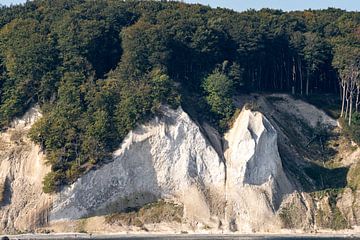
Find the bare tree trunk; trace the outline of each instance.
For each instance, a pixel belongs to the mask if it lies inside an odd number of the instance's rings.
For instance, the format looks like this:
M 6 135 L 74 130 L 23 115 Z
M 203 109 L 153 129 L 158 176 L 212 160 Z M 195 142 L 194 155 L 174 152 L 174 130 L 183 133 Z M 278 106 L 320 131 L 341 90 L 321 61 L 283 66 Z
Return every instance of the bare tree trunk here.
M 350 96 L 350 105 L 349 114 L 348 125 L 351 126 L 352 113 L 353 101 L 353 97 L 351 93 Z
M 295 60 L 293 57 L 293 64 L 292 79 L 293 80 L 292 87 L 292 93 L 294 96 L 295 92 L 295 87 L 296 75 Z
M 262 66 L 260 63 L 259 71 L 257 75 L 259 88 L 261 92 L 261 86 L 262 88 L 261 84 L 262 72 L 262 67 L 260 66 Z
M 348 90 L 349 87 L 347 82 L 346 87 L 346 96 L 345 94 L 346 101 L 346 105 L 345 116 L 345 120 L 348 116 L 349 101 Z
M 349 93 L 350 101 L 350 105 L 349 118 L 348 125 L 351 126 L 352 115 L 353 101 L 354 96 L 357 77 L 356 76 L 356 72 L 354 68 L 354 66 L 353 65 L 351 69 L 350 80 L 349 78 L 350 84 Z
M 340 88 L 339 94 L 339 98 L 342 99 L 343 91 L 341 90 L 342 88 L 342 81 L 340 77 L 339 80 L 339 90 Z
M 360 87 L 357 83 L 357 89 L 356 100 L 355 111 L 358 112 L 359 101 Z
M 345 80 L 343 79 L 341 82 L 341 86 L 343 91 L 342 92 L 342 97 L 341 95 L 342 99 L 342 102 L 341 113 L 340 117 L 343 117 L 344 113 L 345 98 L 346 92 Z
M 306 88 L 306 96 L 310 95 L 309 94 L 309 84 L 310 72 L 308 69 L 307 73 Z
M 298 68 L 300 79 L 300 94 L 303 95 L 303 84 L 302 73 L 301 60 L 302 59 L 298 58 Z
M 284 73 L 283 73 L 285 76 L 285 80 L 287 77 L 286 68 L 286 64 L 284 60 L 283 65 L 284 69 Z M 282 91 L 283 89 L 283 83 L 284 77 L 283 76 L 280 83 L 280 87 Z
M 349 116 L 348 123 L 349 127 L 351 125 L 352 109 L 353 93 L 353 84 L 354 84 L 352 76 L 350 76 L 348 86 L 348 93 L 349 109 L 349 113 L 348 111 L 349 115 L 347 116 Z

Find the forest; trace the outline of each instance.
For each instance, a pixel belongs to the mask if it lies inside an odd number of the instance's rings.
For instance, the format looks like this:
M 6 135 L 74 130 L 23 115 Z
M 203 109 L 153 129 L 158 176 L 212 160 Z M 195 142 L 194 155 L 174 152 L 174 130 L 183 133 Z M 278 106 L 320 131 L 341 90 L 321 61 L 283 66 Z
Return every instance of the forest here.
M 161 104 L 167 104 L 174 108 L 180 106 L 195 119 L 209 122 L 221 132 L 225 131 L 235 111 L 232 101 L 233 96 L 241 94 L 282 92 L 302 97 L 325 94 L 332 94 L 340 98 L 339 107 L 344 124 L 356 141 L 360 140 L 360 33 L 360 13 L 336 9 L 284 12 L 280 10 L 265 9 L 240 12 L 220 8 L 214 9 L 206 6 L 162 1 L 71 0 L 34 0 L 21 5 L 0 8 L 0 129 L 6 129 L 14 117 L 20 116 L 33 105 L 40 105 L 43 116 L 31 129 L 30 138 L 41 146 L 52 169 L 44 180 L 44 191 L 49 193 L 58 191 L 62 186 L 73 182 L 86 171 L 111 159 L 111 152 L 118 148 L 126 134 L 137 125 L 158 114 Z

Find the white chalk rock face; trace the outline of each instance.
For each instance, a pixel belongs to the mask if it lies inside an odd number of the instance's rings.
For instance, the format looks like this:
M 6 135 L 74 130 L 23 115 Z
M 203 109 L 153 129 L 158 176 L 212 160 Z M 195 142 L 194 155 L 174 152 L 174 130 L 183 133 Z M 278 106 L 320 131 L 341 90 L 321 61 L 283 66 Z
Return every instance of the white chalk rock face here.
M 303 121 L 313 128 L 316 128 L 320 126 L 337 127 L 337 121 L 329 116 L 322 110 L 304 101 L 298 99 L 294 99 L 294 98 L 286 94 L 273 94 L 273 96 L 282 98 L 284 101 L 277 101 L 278 108 L 282 109 L 282 111 L 286 112 L 291 115 Z
M 162 116 L 151 121 L 147 124 L 138 127 L 129 133 L 118 150 L 114 154 L 114 160 L 97 170 L 89 172 L 72 185 L 60 193 L 55 201 L 50 217 L 52 221 L 75 219 L 87 216 L 110 213 L 145 204 L 160 198 L 172 198 L 183 203 L 186 216 L 198 219 L 208 219 L 214 214 L 219 214 L 217 208 L 212 206 L 219 206 L 225 202 L 220 196 L 224 196 L 225 166 L 218 154 L 204 136 L 198 125 L 194 123 L 182 109 L 174 110 L 164 107 Z
M 47 223 L 66 221 L 91 216 L 108 214 L 139 206 L 161 199 L 171 199 L 184 205 L 185 219 L 192 223 L 197 223 L 216 228 L 221 225 L 224 230 L 229 229 L 243 232 L 262 231 L 275 232 L 281 225 L 276 215 L 282 201 L 293 189 L 284 172 L 278 151 L 276 130 L 262 114 L 244 109 L 223 140 L 216 130 L 205 124 L 202 128 L 196 123 L 180 108 L 175 111 L 164 106 L 161 117 L 157 117 L 148 123 L 140 126 L 129 133 L 118 150 L 113 153 L 113 161 L 89 172 L 59 193 L 52 196 L 42 193 L 42 178 L 50 171 L 50 167 L 44 164 L 44 157 L 39 147 L 32 143 L 25 136 L 32 125 L 41 115 L 38 108 L 33 108 L 20 119 L 15 119 L 8 130 L 0 134 L 0 229 L 5 232 L 28 231 Z
M 42 192 L 42 179 L 51 169 L 44 164 L 45 158 L 41 152 L 39 147 L 30 141 L 26 136 L 32 125 L 41 115 L 38 107 L 33 107 L 22 118 L 16 119 L 12 122 L 11 127 L 4 132 L 0 133 L 0 231 L 8 232 L 12 233 L 20 231 L 30 231 L 37 227 L 47 223 L 47 214 L 52 201 L 50 196 Z
M 226 184 L 227 200 L 227 208 L 226 212 L 227 220 L 231 229 L 244 232 L 273 230 L 281 226 L 276 216 L 276 212 L 281 204 L 282 197 L 291 192 L 292 188 L 283 170 L 281 159 L 279 155 L 277 144 L 277 134 L 275 129 L 270 123 L 261 113 L 243 109 L 229 132 L 225 134 L 225 150 L 224 154 L 227 166 L 227 180 Z

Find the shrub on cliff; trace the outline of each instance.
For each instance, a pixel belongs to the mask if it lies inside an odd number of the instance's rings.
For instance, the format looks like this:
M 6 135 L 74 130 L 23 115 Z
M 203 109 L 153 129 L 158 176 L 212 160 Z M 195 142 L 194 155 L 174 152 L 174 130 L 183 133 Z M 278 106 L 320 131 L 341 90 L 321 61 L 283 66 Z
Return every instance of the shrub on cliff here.
M 338 92 L 338 75 L 332 64 L 336 54 L 342 56 L 341 52 L 331 51 L 339 44 L 357 46 L 359 18 L 357 13 L 333 9 L 319 11 L 287 12 L 266 9 L 258 11 L 237 12 L 198 5 L 190 5 L 179 2 L 149 1 L 86 1 L 78 0 L 44 1 L 28 1 L 24 6 L 0 7 L 0 128 L 6 128 L 14 117 L 21 115 L 32 105 L 38 103 L 43 111 L 43 119 L 34 126 L 30 134 L 31 138 L 42 146 L 53 171 L 46 179 L 44 188 L 48 191 L 57 190 L 57 185 L 72 182 L 92 165 L 99 164 L 108 158 L 111 152 L 118 147 L 126 134 L 138 124 L 157 114 L 160 104 L 168 104 L 174 107 L 180 105 L 191 114 L 209 122 L 220 130 L 225 129 L 234 110 L 231 99 L 234 90 L 251 92 L 255 91 L 309 93 Z

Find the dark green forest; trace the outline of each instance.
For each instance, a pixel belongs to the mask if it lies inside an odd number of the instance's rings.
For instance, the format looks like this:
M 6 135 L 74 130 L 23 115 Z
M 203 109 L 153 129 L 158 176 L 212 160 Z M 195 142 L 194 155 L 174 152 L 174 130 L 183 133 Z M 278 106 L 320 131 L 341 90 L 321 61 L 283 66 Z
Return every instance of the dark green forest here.
M 235 110 L 232 101 L 234 95 L 256 92 L 283 92 L 305 97 L 317 94 L 333 94 L 342 98 L 341 115 L 351 128 L 360 133 L 360 116 L 357 112 L 359 106 L 360 13 L 336 9 L 284 12 L 280 10 L 264 9 L 260 11 L 249 10 L 241 13 L 225 9 L 213 9 L 205 6 L 163 1 L 71 0 L 35 0 L 22 5 L 0 8 L 0 128 L 6 129 L 14 117 L 20 116 L 32 106 L 39 104 L 44 115 L 31 129 L 30 138 L 41 146 L 53 171 L 44 179 L 44 192 L 53 192 L 75 180 L 86 171 L 108 160 L 112 151 L 118 148 L 126 134 L 138 124 L 159 113 L 161 104 L 167 104 L 174 108 L 181 105 L 188 113 L 199 121 L 207 121 L 221 131 L 225 131 Z

